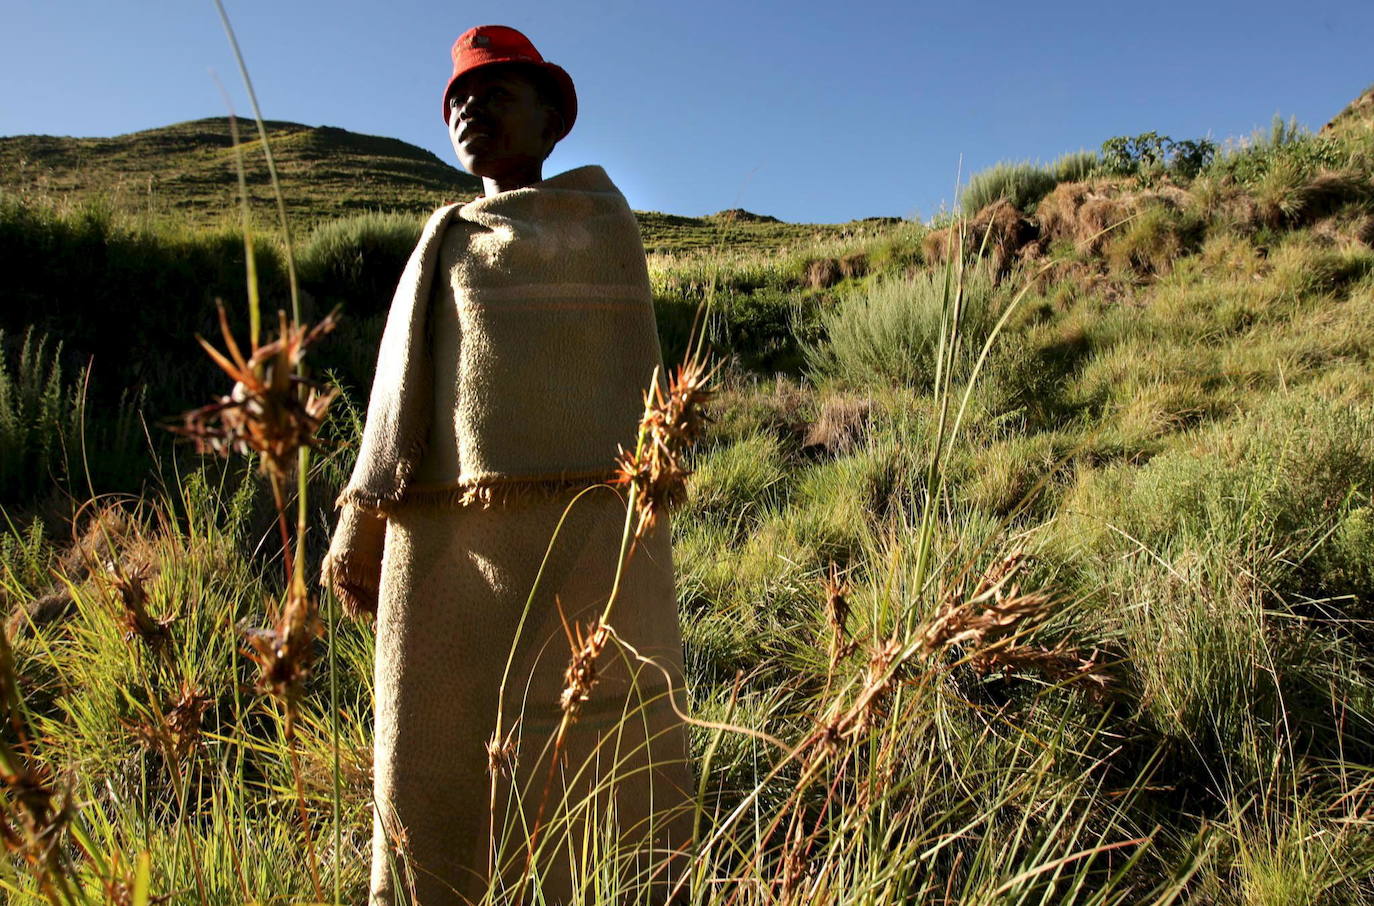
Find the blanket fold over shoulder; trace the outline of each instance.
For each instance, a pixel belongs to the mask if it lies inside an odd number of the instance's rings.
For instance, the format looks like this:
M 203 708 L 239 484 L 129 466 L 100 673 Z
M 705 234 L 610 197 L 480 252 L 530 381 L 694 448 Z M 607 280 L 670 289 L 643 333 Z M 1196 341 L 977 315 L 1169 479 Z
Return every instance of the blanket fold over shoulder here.
M 588 165 L 520 189 L 437 209 L 428 221 L 400 279 L 384 328 L 357 463 L 335 506 L 343 508 L 322 578 L 339 588 L 351 587 L 355 606 L 364 611 L 370 582 L 374 601 L 386 512 L 402 504 L 489 505 L 515 494 L 544 492 L 610 477 L 619 447 L 632 444 L 647 388 L 661 357 L 642 242 L 632 210 L 601 167 Z

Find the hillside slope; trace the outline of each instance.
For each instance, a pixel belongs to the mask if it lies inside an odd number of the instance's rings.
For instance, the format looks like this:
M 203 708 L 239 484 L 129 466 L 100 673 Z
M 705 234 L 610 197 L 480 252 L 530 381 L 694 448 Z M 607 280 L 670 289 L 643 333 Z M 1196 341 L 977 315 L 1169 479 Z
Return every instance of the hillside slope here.
M 81 200 L 100 195 L 120 210 L 183 214 L 194 223 L 214 224 L 235 213 L 236 174 L 229 120 L 220 116 L 106 138 L 79 138 L 29 135 L 0 138 L 0 188 L 22 195 Z M 292 219 L 299 224 L 375 209 L 426 212 L 442 202 L 472 197 L 480 191 L 479 181 L 425 150 L 396 139 L 360 134 L 329 126 L 314 127 L 288 122 L 267 120 L 266 124 Z M 253 123 L 241 122 L 245 173 L 255 209 L 266 210 L 271 198 L 267 167 Z
M 1330 134 L 1361 129 L 1374 130 L 1374 85 L 1371 85 L 1322 128 L 1321 134 Z

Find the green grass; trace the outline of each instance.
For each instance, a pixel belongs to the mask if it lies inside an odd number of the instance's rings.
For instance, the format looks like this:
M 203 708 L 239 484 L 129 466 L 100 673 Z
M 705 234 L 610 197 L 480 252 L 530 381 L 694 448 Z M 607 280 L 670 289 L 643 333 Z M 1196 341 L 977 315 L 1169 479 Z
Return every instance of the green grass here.
M 728 362 L 672 533 L 697 763 L 703 779 L 692 903 L 1155 904 L 1374 904 L 1374 504 L 1374 249 L 1286 218 L 1246 227 L 1227 205 L 1262 202 L 1265 186 L 1226 154 L 1174 204 L 1153 203 L 1105 237 L 1100 252 L 1058 247 L 994 285 L 977 263 L 964 271 L 961 340 L 947 343 L 954 304 L 942 271 L 921 264 L 921 226 L 898 223 L 763 244 L 768 222 L 713 224 L 720 248 L 654 253 L 650 263 L 665 352 L 680 356 L 697 302 L 711 300 L 709 334 Z M 12 644 L 33 760 L 65 772 L 78 801 L 68 867 L 91 903 L 148 852 L 152 893 L 195 904 L 313 900 L 295 788 L 298 775 L 327 897 L 336 872 L 348 903 L 364 897 L 369 854 L 372 633 L 365 623 L 331 626 L 301 700 L 294 771 L 277 704 L 257 693 L 235 627 L 261 624 L 283 581 L 269 493 L 250 465 L 164 456 L 104 548 L 83 514 L 75 528 L 92 560 L 147 568 L 150 614 L 175 617 L 165 657 L 126 634 L 111 581 L 72 555 L 69 523 L 6 504 L 0 543 L 0 600 L 22 614 Z M 313 463 L 309 483 L 310 562 L 317 563 L 357 435 L 387 277 L 415 225 L 408 218 L 367 215 L 323 228 L 301 248 L 302 272 L 361 314 L 320 363 L 349 385 L 324 432 L 344 442 Z M 31 414 L 5 423 L 5 455 L 40 456 L 50 421 L 69 418 L 73 371 L 64 368 L 49 392 L 50 352 L 17 367 L 17 347 L 2 370 Z M 178 237 L 111 229 L 99 216 L 25 220 L 11 208 L 14 229 L 153 253 Z M 209 700 L 193 752 L 181 759 L 147 740 L 189 682 Z M 0 883 L 13 903 L 42 902 L 33 873 L 14 857 L 0 862 Z M 1360 136 L 1325 141 L 1346 173 L 1371 174 Z M 68 617 L 31 625 L 21 618 L 40 598 L 63 591 L 72 600 Z M 621 902 L 611 853 L 591 854 L 600 903 Z M 813 262 L 865 261 L 827 286 L 809 280 Z M 1303 138 L 1286 135 L 1264 154 L 1310 154 Z M 839 568 L 849 615 L 838 625 L 831 568 Z M 332 741 L 330 682 L 335 683 L 341 739 Z M 977 383 L 965 386 L 988 338 L 993 338 Z
M 855 292 L 820 317 L 825 340 L 808 348 L 809 365 L 815 372 L 853 385 L 894 384 L 924 389 L 934 388 L 936 354 L 942 339 L 946 274 L 934 269 L 909 278 L 876 279 L 863 293 Z M 966 276 L 965 308 L 961 316 L 961 339 L 955 360 L 956 374 L 966 378 L 983 343 L 1000 313 L 999 296 L 986 269 L 970 269 Z
M 1035 204 L 1052 190 L 1059 181 L 1059 164 L 1049 169 L 1027 162 L 1012 163 L 1000 162 L 973 175 L 960 193 L 960 206 L 966 216 L 972 217 L 987 206 L 1001 200 L 1009 201 L 1021 211 L 1031 211 Z M 1064 161 L 1064 172 L 1070 173 L 1079 167 L 1072 161 Z

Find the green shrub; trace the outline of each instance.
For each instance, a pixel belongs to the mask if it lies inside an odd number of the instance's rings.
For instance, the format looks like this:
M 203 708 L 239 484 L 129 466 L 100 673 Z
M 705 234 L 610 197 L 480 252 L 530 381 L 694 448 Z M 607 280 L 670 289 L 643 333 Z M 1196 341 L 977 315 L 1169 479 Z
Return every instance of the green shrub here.
M 1102 614 L 1139 669 L 1147 711 L 1161 732 L 1197 747 L 1200 754 L 1230 751 L 1237 759 L 1236 768 L 1253 778 L 1273 753 L 1271 736 L 1278 721 L 1290 721 L 1306 744 L 1328 755 L 1342 745 L 1368 745 L 1329 725 L 1323 717 L 1332 682 L 1353 683 L 1351 652 L 1335 630 L 1344 610 L 1370 598 L 1365 501 L 1374 482 L 1374 411 L 1304 394 L 1269 400 L 1243 419 L 1206 428 L 1188 446 L 1169 449 L 1139 468 L 1123 464 L 1085 473 L 1063 506 L 1055 537 L 1089 586 L 1103 588 L 1111 604 Z M 1374 700 L 1365 699 L 1350 716 L 1352 726 L 1374 720 Z M 1335 589 L 1355 596 L 1344 603 L 1324 596 Z M 1316 613 L 1303 604 L 1319 596 L 1324 600 Z
M 856 386 L 891 383 L 924 390 L 933 386 L 936 354 L 947 309 L 952 305 L 953 286 L 946 292 L 944 271 L 927 271 L 909 279 L 888 279 L 875 282 L 867 292 L 847 297 L 836 308 L 821 315 L 821 325 L 827 340 L 807 348 L 808 363 L 815 374 L 829 376 Z M 955 379 L 965 378 L 999 314 L 995 304 L 998 296 L 987 268 L 970 267 L 965 276 L 965 294 L 955 366 Z
M 224 392 L 224 374 L 199 350 L 194 334 L 217 340 L 220 332 L 214 301 L 223 298 L 231 326 L 246 333 L 244 242 L 236 230 L 193 233 L 174 237 L 128 229 L 97 207 L 65 213 L 0 198 L 0 269 L 5 275 L 5 299 L 0 308 L 0 328 L 17 336 L 30 326 L 62 340 L 66 355 L 81 363 L 94 354 L 96 371 L 87 400 L 92 408 L 117 406 L 125 388 L 146 392 L 149 409 L 158 418 L 204 403 L 214 394 Z M 271 244 L 258 244 L 255 255 L 265 311 L 286 306 L 286 285 L 279 257 Z
M 1079 182 L 1088 179 L 1101 167 L 1101 158 L 1097 152 L 1086 150 L 1064 153 L 1050 165 L 1050 171 L 1057 182 Z
M 1026 162 L 1000 162 L 974 175 L 960 193 L 960 207 L 966 215 L 973 216 L 988 205 L 1006 199 L 1023 212 L 1029 211 L 1046 195 L 1055 188 L 1058 180 L 1054 174 L 1042 167 Z
M 147 464 L 141 449 L 141 435 L 136 416 L 143 399 L 126 391 L 114 407 L 89 409 L 82 402 L 86 368 L 72 380 L 64 380 L 61 362 L 62 341 L 55 342 L 49 351 L 49 337 L 31 328 L 25 332 L 17 358 L 12 361 L 6 352 L 5 333 L 0 329 L 0 502 L 28 500 L 51 487 L 50 478 L 64 483 L 87 470 L 98 490 L 135 489 Z M 82 441 L 94 454 L 82 459 Z M 79 494 L 85 492 L 84 483 L 69 489 Z M 82 428 L 83 411 L 88 414 L 84 439 Z
M 1104 141 L 1101 148 L 1102 166 L 1105 172 L 1118 176 L 1151 176 L 1167 171 L 1184 180 L 1192 179 L 1208 166 L 1216 156 L 1217 144 L 1207 139 L 1195 139 L 1177 140 L 1150 130 L 1135 136 L 1115 136 Z
M 1350 151 L 1345 142 L 1338 138 L 1313 134 L 1309 131 L 1285 127 L 1280 119 L 1269 135 L 1256 136 L 1246 143 L 1218 155 L 1207 168 L 1208 172 L 1221 176 L 1228 176 L 1248 188 L 1257 188 L 1276 169 L 1283 171 L 1277 177 L 1302 181 L 1323 170 L 1344 168 L 1352 163 Z
M 315 229 L 297 253 L 298 274 L 302 287 L 314 295 L 324 311 L 341 302 L 348 314 L 357 317 L 387 310 L 404 266 L 420 235 L 423 222 L 414 215 L 395 213 L 370 213 L 326 222 Z
M 746 370 L 767 373 L 798 373 L 803 363 L 802 343 L 813 334 L 814 307 L 806 306 L 795 293 L 769 287 L 764 287 L 751 292 L 721 291 L 714 296 L 706 326 L 706 340 L 719 356 L 731 359 Z

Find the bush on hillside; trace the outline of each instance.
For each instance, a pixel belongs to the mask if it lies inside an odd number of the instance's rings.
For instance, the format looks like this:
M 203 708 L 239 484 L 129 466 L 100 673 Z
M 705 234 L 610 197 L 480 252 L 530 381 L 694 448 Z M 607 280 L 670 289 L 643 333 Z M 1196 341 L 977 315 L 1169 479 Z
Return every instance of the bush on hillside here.
M 1151 177 L 1167 172 L 1180 179 L 1191 180 L 1211 163 L 1217 152 L 1217 144 L 1207 139 L 1175 140 L 1152 130 L 1135 136 L 1115 136 L 1102 142 L 1102 169 L 1111 175 L 1122 176 Z
M 63 484 L 75 476 L 88 476 L 98 489 L 136 489 L 148 464 L 143 454 L 141 428 L 135 415 L 143 399 L 125 390 L 115 406 L 87 408 L 83 402 L 86 368 L 73 379 L 65 379 L 60 361 L 62 342 L 50 343 L 51 338 L 31 328 L 26 330 L 15 357 L 7 353 L 7 337 L 0 329 L 0 502 L 26 502 L 50 487 L 53 479 Z M 83 456 L 82 443 L 99 455 Z M 82 415 L 88 418 L 83 432 Z
M 972 176 L 960 194 L 960 205 L 966 215 L 972 216 L 990 205 L 1002 200 L 1008 201 L 1021 211 L 1028 211 L 1055 187 L 1057 180 L 1053 174 L 1042 167 L 1026 162 L 1001 162 Z
M 5 273 L 4 304 L 0 306 L 0 327 L 15 336 L 30 327 L 62 339 L 66 364 L 75 368 L 94 354 L 97 379 L 90 389 L 90 405 L 117 406 L 123 388 L 146 388 L 149 409 L 159 418 L 205 402 L 211 393 L 223 393 L 224 374 L 199 350 L 193 335 L 218 339 L 220 331 L 214 301 L 223 298 L 231 324 L 243 334 L 246 325 L 244 247 L 241 232 L 215 231 L 170 237 L 122 225 L 106 210 L 88 206 L 66 213 L 0 197 L 0 272 Z M 255 256 L 265 312 L 287 304 L 286 282 L 278 253 L 271 245 L 258 244 Z
M 1090 178 L 1101 166 L 1101 160 L 1097 152 L 1086 150 L 1064 153 L 1050 165 L 1050 171 L 1058 183 L 1069 182 L 1079 182 Z
M 1274 123 L 1267 132 L 1257 131 L 1238 145 L 1218 154 L 1207 170 L 1212 174 L 1229 177 L 1249 188 L 1257 186 L 1274 167 L 1289 168 L 1301 177 L 1309 177 L 1322 170 L 1344 168 L 1352 163 L 1347 143 L 1334 136 L 1317 135 L 1301 127 L 1294 121 L 1286 124 L 1276 115 Z
M 1246 736 L 1255 718 L 1271 729 L 1279 720 L 1291 722 L 1302 745 L 1328 756 L 1346 746 L 1368 758 L 1374 706 L 1364 693 L 1347 700 L 1350 731 L 1330 726 L 1330 683 L 1369 680 L 1342 622 L 1365 615 L 1372 595 L 1368 495 L 1374 480 L 1374 411 L 1307 394 L 1268 400 L 1245 417 L 1201 431 L 1190 445 L 1163 453 L 1141 468 L 1123 464 L 1085 473 L 1064 507 L 1064 520 L 1055 533 L 1075 559 L 1086 583 L 1101 583 L 1114 605 L 1104 613 L 1141 669 L 1146 713 L 1164 735 L 1188 740 L 1203 752 L 1231 751 L 1264 756 L 1236 766 L 1247 772 L 1267 770 L 1272 742 Z
M 325 222 L 314 230 L 297 255 L 298 272 L 302 287 L 315 296 L 322 311 L 341 303 L 347 315 L 359 317 L 387 310 L 404 266 L 420 235 L 423 221 L 411 214 L 374 212 Z
M 953 286 L 946 287 L 944 271 L 924 272 L 909 279 L 891 278 L 875 283 L 867 293 L 850 296 L 820 318 L 826 341 L 807 348 L 807 358 L 812 371 L 855 386 L 892 383 L 923 390 L 933 386 L 936 354 L 947 309 L 951 306 Z M 965 293 L 954 379 L 966 378 L 975 358 L 998 317 L 993 276 L 987 268 L 971 265 L 965 273 Z
M 1280 158 L 1274 160 L 1252 188 L 1260 218 L 1267 226 L 1276 228 L 1308 225 L 1347 206 L 1368 208 L 1374 200 L 1374 184 L 1354 172 L 1324 171 L 1309 175 L 1300 162 L 1292 158 Z
M 1158 198 L 1145 200 L 1122 230 L 1112 235 L 1106 247 L 1107 258 L 1115 268 L 1133 270 L 1142 274 L 1160 274 L 1170 270 L 1174 260 L 1197 249 L 1203 236 L 1203 224 L 1197 217 Z

